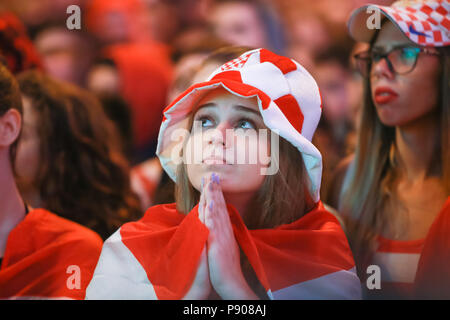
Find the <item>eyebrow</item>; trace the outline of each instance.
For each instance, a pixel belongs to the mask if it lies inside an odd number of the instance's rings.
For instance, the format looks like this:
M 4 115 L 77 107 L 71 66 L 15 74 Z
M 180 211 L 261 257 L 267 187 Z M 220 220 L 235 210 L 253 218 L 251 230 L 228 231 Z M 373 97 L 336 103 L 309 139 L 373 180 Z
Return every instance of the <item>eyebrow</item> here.
M 397 44 L 396 44 L 388 46 L 382 46 L 384 45 L 378 46 L 380 45 L 374 45 L 372 49 L 379 50 L 388 49 L 383 51 L 385 51 L 385 52 L 400 48 L 411 47 L 415 47 L 414 44 L 403 44 L 399 43 Z
M 260 112 L 242 105 L 233 105 L 233 109 L 240 111 L 251 113 L 252 113 L 262 118 Z M 200 106 L 196 111 L 196 113 L 201 109 L 214 107 L 217 105 L 214 103 L 207 103 L 205 104 Z

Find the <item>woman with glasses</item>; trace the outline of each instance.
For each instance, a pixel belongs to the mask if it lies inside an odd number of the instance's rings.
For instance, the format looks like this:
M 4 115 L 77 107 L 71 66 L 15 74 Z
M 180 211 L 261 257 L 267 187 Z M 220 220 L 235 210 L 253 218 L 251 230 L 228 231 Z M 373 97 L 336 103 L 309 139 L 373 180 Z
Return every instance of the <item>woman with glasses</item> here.
M 339 187 L 335 191 L 340 194 L 338 207 L 346 222 L 346 228 L 356 261 L 360 278 L 367 298 L 450 298 L 450 146 L 449 73 L 450 69 L 449 46 L 450 7 L 448 1 L 437 0 L 433 1 L 397 1 L 391 7 L 379 6 L 365 6 L 354 11 L 348 23 L 350 34 L 355 40 L 370 43 L 369 51 L 356 54 L 357 65 L 364 78 L 364 98 L 357 146 L 354 157 L 343 166 Z M 373 24 L 376 14 L 380 15 L 380 25 L 373 29 Z

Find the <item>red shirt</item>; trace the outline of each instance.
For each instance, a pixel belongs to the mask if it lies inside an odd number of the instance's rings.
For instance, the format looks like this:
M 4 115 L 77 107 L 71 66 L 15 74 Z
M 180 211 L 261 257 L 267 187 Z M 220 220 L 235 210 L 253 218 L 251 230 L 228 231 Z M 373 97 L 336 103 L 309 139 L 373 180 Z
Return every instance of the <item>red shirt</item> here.
M 10 232 L 0 270 L 0 298 L 27 299 L 56 299 L 60 298 L 77 299 L 84 299 L 85 291 L 94 271 L 102 246 L 102 240 L 95 232 L 80 225 L 60 217 L 43 209 L 35 209 L 27 214 L 25 218 Z

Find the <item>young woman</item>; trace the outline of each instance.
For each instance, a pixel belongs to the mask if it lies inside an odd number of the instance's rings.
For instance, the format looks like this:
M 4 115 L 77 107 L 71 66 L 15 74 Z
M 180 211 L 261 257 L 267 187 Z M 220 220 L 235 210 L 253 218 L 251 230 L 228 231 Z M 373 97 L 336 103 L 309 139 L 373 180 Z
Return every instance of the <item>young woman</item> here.
M 316 83 L 307 71 L 296 62 L 263 49 L 257 49 L 248 52 L 218 68 L 206 82 L 194 84 L 165 109 L 157 151 L 163 168 L 176 183 L 176 203 L 151 207 L 140 221 L 126 224 L 105 242 L 99 262 L 87 293 L 87 299 L 125 298 L 144 299 L 296 299 L 359 298 L 361 285 L 354 271 L 353 258 L 343 231 L 335 217 L 325 209 L 319 198 L 321 171 L 321 155 L 310 141 L 321 114 L 321 101 Z
M 127 162 L 123 156 L 115 129 L 112 123 L 104 113 L 101 105 L 95 98 L 85 91 L 75 86 L 61 82 L 36 71 L 28 71 L 17 76 L 23 97 L 24 111 L 24 126 L 23 135 L 18 147 L 18 152 L 16 161 L 18 186 L 27 203 L 35 207 L 43 207 L 63 217 L 91 228 L 106 240 L 122 223 L 137 219 L 141 216 L 138 197 L 131 191 Z
M 44 209 L 33 209 L 25 204 L 18 190 L 14 177 L 14 165 L 17 143 L 22 128 L 22 105 L 19 87 L 15 79 L 5 66 L 0 64 L 0 189 L 1 196 L 0 201 L 0 299 L 59 299 L 63 298 L 76 299 L 83 299 L 85 295 L 85 289 L 92 275 L 101 250 L 102 241 L 96 233 L 71 221 L 62 218 Z
M 355 11 L 349 21 L 350 34 L 358 41 L 370 42 L 370 50 L 355 55 L 365 79 L 365 95 L 357 147 L 353 160 L 347 162 L 346 176 L 337 191 L 341 193 L 340 210 L 347 222 L 347 229 L 361 279 L 365 281 L 369 264 L 378 266 L 381 273 L 381 288 L 366 291 L 368 296 L 385 298 L 450 297 L 450 243 L 448 239 L 450 212 L 450 144 L 449 67 L 449 17 L 450 6 L 448 1 L 399 1 L 388 7 L 378 6 L 384 19 L 379 30 L 367 28 L 366 23 L 370 17 L 366 6 Z

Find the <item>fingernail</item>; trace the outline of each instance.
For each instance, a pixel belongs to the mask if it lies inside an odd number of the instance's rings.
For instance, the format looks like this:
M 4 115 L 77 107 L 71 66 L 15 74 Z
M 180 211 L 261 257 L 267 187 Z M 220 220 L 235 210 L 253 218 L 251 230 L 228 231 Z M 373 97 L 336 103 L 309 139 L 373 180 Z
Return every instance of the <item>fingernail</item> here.
M 214 182 L 218 184 L 220 183 L 219 178 L 219 176 L 217 174 L 213 173 L 212 176 L 213 183 Z
M 212 209 L 214 201 L 212 199 L 209 205 L 209 209 Z
M 201 180 L 201 188 L 203 189 L 205 181 L 204 177 L 202 177 Z

